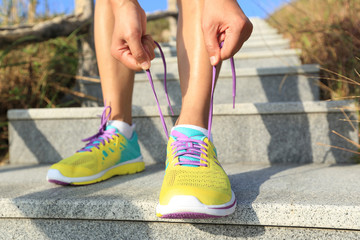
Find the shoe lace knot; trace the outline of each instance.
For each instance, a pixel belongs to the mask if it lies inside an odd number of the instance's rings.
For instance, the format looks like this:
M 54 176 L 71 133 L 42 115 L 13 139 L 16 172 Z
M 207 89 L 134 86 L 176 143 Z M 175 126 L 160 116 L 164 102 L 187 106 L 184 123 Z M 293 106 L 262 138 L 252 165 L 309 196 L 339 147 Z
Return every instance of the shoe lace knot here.
M 208 166 L 208 160 L 202 156 L 208 157 L 208 153 L 207 146 L 209 145 L 202 140 L 192 138 L 185 135 L 173 129 L 172 134 L 177 139 L 171 144 L 172 150 L 172 154 L 175 154 L 174 158 L 178 157 L 179 161 L 174 165 L 184 165 L 188 166 L 197 167 L 201 166 L 206 167 Z
M 93 147 L 98 148 L 100 144 L 104 144 L 115 136 L 117 136 L 117 133 L 115 128 L 106 129 L 106 125 L 108 120 L 109 120 L 111 113 L 111 107 L 109 106 L 105 106 L 103 112 L 101 116 L 101 122 L 100 127 L 97 133 L 94 135 L 88 138 L 81 140 L 84 142 L 88 142 L 85 147 L 84 147 L 76 152 L 91 152 Z M 108 109 L 109 109 L 108 113 L 106 113 Z

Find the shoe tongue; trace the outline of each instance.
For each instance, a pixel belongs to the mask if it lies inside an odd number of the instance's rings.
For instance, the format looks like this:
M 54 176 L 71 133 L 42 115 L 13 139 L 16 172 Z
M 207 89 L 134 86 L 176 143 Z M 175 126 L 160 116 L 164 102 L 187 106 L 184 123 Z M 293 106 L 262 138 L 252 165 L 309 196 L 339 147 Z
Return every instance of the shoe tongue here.
M 178 127 L 173 128 L 173 130 L 171 133 L 171 138 L 172 136 L 175 140 L 182 135 L 188 136 L 187 137 L 195 140 L 199 140 L 203 141 L 206 136 L 202 131 L 196 129 L 185 127 L 178 126 Z M 179 157 L 180 162 L 183 160 L 189 160 L 199 162 L 199 159 L 186 155 L 188 156 L 183 156 Z M 193 167 L 197 167 L 199 166 L 188 164 L 184 164 L 182 166 Z M 185 152 L 185 150 L 180 150 L 180 152 Z M 197 155 L 199 154 L 194 154 Z
M 203 132 L 199 130 L 186 127 L 181 127 L 179 126 L 172 129 L 183 134 L 192 139 L 199 140 L 203 140 L 206 136 Z M 176 140 L 177 136 L 171 136 L 175 138 Z
M 118 128 L 114 126 L 108 125 L 107 127 L 106 125 L 105 131 L 112 129 L 115 129 L 115 132 L 116 134 L 120 132 L 119 131 Z

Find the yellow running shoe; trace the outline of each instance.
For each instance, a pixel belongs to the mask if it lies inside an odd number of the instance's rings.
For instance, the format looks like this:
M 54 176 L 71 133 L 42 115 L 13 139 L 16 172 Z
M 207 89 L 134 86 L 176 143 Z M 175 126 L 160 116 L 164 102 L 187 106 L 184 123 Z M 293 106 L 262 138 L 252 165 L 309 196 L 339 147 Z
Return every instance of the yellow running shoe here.
M 65 185 L 84 185 L 96 183 L 110 178 L 116 175 L 132 174 L 143 171 L 145 167 L 138 142 L 137 134 L 134 132 L 132 138 L 128 139 L 119 132 L 116 127 L 106 125 L 112 109 L 108 106 L 103 111 L 100 128 L 98 133 L 91 137 L 83 140 L 84 141 L 90 141 L 85 147 L 78 151 L 72 156 L 52 165 L 48 171 L 47 178 L 48 181 L 56 184 Z M 111 109 L 110 110 L 107 116 L 106 114 L 107 109 Z
M 168 143 L 167 150 L 166 170 L 161 190 L 159 203 L 156 209 L 157 216 L 163 218 L 202 218 L 221 217 L 234 213 L 236 206 L 236 200 L 227 175 L 217 159 L 217 155 L 215 147 L 209 139 L 200 128 L 188 125 L 179 125 L 172 130 Z

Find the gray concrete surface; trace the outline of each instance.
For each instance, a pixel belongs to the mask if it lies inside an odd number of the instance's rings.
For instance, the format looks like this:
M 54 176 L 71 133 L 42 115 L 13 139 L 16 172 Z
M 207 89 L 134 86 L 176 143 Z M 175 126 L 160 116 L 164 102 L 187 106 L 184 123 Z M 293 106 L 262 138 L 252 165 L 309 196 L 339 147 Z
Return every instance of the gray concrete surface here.
M 294 66 L 300 66 L 301 64 L 300 57 L 299 59 L 300 50 L 294 49 L 285 49 L 281 50 L 271 50 L 255 52 L 240 52 L 234 56 L 235 67 L 239 69 L 252 67 L 255 68 L 273 67 Z M 163 62 L 161 58 L 156 58 L 151 61 L 151 71 L 154 73 L 161 73 L 164 71 Z M 167 57 L 166 59 L 167 71 L 170 73 L 174 73 L 178 72 L 177 59 L 176 57 Z M 230 61 L 226 60 L 227 61 L 223 61 L 221 69 L 224 70 L 230 69 Z
M 267 40 L 265 36 L 264 38 L 259 38 L 255 40 L 245 42 L 243 46 L 240 51 L 241 52 L 262 51 L 271 50 L 275 50 L 286 49 L 290 47 L 290 41 L 287 39 L 271 39 Z M 177 56 L 176 47 L 171 45 L 170 46 L 164 45 L 162 48 L 163 52 L 166 57 L 171 56 Z M 157 51 L 155 53 L 158 58 L 160 56 Z
M 126 240 L 137 239 L 152 239 L 159 240 L 164 239 L 168 240 L 175 239 L 202 239 L 206 240 L 231 239 L 292 239 L 303 240 L 314 239 L 335 240 L 360 239 L 360 231 L 307 228 L 273 227 L 234 225 L 196 224 L 186 223 L 135 222 L 125 221 L 77 220 L 34 219 L 30 220 L 26 219 L 12 219 L 0 220 L 0 239 L 35 239 L 39 240 L 62 239 L 66 240 L 71 239 L 78 240 L 91 239 L 122 239 Z
M 264 68 L 249 68 L 236 70 L 236 82 L 237 86 L 236 91 L 236 102 L 241 103 L 256 102 L 254 103 L 265 102 L 303 101 L 310 101 L 319 100 L 320 91 L 317 82 L 317 78 L 319 69 L 317 65 L 304 65 L 302 66 Z M 145 73 L 138 73 L 135 77 L 135 82 L 133 100 L 133 105 L 148 106 L 154 104 L 154 96 L 147 77 Z M 232 103 L 232 72 L 228 69 L 223 69 L 220 74 L 215 91 L 214 104 Z M 171 72 L 167 74 L 167 84 L 169 96 L 174 105 L 181 105 L 181 95 L 179 77 L 177 72 Z M 152 72 L 152 76 L 154 84 L 160 104 L 167 104 L 164 88 L 164 76 L 163 71 L 157 72 Z M 82 93 L 102 99 L 101 87 L 99 82 L 79 81 Z M 92 101 L 87 101 L 87 106 L 99 106 L 100 102 Z
M 0 221 L 11 219 L 42 219 L 65 220 L 69 223 L 71 219 L 86 220 L 160 222 L 203 224 L 221 224 L 286 227 L 291 227 L 360 230 L 360 206 L 359 202 L 360 192 L 358 185 L 360 178 L 360 165 L 337 165 L 319 164 L 297 165 L 292 164 L 272 165 L 265 165 L 233 163 L 222 165 L 228 174 L 238 201 L 236 211 L 233 215 L 223 218 L 204 220 L 168 220 L 158 219 L 155 215 L 155 210 L 164 172 L 164 166 L 159 164 L 147 166 L 144 172 L 133 175 L 115 177 L 109 180 L 98 184 L 81 187 L 62 187 L 44 181 L 49 165 L 30 165 L 8 166 L 0 168 Z
M 265 163 L 335 163 L 354 162 L 353 153 L 332 148 L 323 144 L 335 146 L 357 151 L 357 147 L 333 133 L 333 130 L 358 143 L 358 132 L 356 123 L 354 130 L 348 122 L 342 120 L 346 118 L 340 110 L 344 108 L 351 119 L 356 121 L 357 117 L 355 106 L 348 102 L 289 102 L 279 103 L 237 104 L 234 110 L 231 104 L 214 105 L 213 127 L 212 131 L 221 162 L 231 162 L 235 160 L 240 162 Z M 96 116 L 102 113 L 102 108 L 68 108 L 64 109 L 46 109 L 12 110 L 8 112 L 10 137 L 10 163 L 45 163 L 56 162 L 71 155 L 85 145 L 80 140 L 95 134 L 101 121 Z M 165 152 L 167 140 L 163 131 L 156 106 L 150 107 L 133 107 L 134 122 L 138 133 L 143 156 L 146 163 L 164 163 Z M 173 125 L 180 111 L 179 107 L 174 106 L 175 117 L 171 117 L 167 108 L 162 108 L 169 131 Z

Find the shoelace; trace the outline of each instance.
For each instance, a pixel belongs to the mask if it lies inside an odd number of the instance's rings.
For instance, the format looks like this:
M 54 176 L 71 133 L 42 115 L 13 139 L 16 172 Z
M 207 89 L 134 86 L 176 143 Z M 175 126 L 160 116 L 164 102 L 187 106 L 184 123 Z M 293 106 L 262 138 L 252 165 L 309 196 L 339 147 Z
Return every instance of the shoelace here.
M 163 127 L 165 133 L 167 137 L 168 140 L 169 137 L 167 127 L 164 118 L 157 96 L 154 86 L 152 77 L 150 69 L 149 69 L 145 71 L 152 89 L 157 105 L 159 112 L 160 117 Z M 216 66 L 213 66 L 212 82 L 211 95 L 210 104 L 210 108 L 208 120 L 208 135 L 210 138 L 211 134 L 212 119 L 213 113 L 213 99 L 215 86 L 216 76 Z M 164 88 L 169 107 L 171 111 L 172 115 L 174 115 L 172 107 L 169 98 L 167 88 L 167 73 L 166 62 L 165 57 L 159 43 L 158 42 L 154 41 L 157 46 L 159 49 L 161 57 L 163 62 L 164 70 Z M 232 91 L 233 99 L 233 108 L 235 108 L 236 86 L 236 77 L 235 66 L 233 56 L 232 58 L 231 56 L 230 61 L 232 71 L 233 93 Z M 220 45 L 221 48 L 223 45 L 223 41 Z
M 173 142 L 172 147 L 173 152 L 176 152 L 175 157 L 181 157 L 181 161 L 180 161 L 174 165 L 178 165 L 207 166 L 207 164 L 199 162 L 201 160 L 207 163 L 207 159 L 201 158 L 201 153 L 203 153 L 206 157 L 208 153 L 206 149 L 207 145 L 204 141 L 192 139 L 183 134 L 173 130 L 173 134 L 177 134 L 177 141 Z M 213 66 L 212 83 L 211 93 L 209 114 L 208 121 L 208 136 L 211 137 L 211 131 L 213 112 L 213 101 L 215 85 L 216 77 L 216 66 Z M 165 132 L 167 139 L 169 138 L 167 127 L 160 106 L 153 83 L 153 81 L 150 70 L 146 70 L 146 74 L 148 78 L 154 94 L 163 128 Z M 159 44 L 155 42 L 159 49 L 162 59 L 164 67 L 164 84 L 165 92 L 167 99 L 172 115 L 174 115 L 169 98 L 167 90 L 166 77 L 167 74 L 165 57 L 161 48 Z M 230 62 L 232 71 L 233 89 L 232 96 L 233 94 L 233 108 L 235 108 L 236 86 L 236 77 L 235 66 L 233 57 L 231 57 Z M 183 157 L 188 157 L 196 160 L 192 160 Z M 223 43 L 219 46 L 222 47 Z
M 114 138 L 112 137 L 116 134 L 116 130 L 113 128 L 106 130 L 106 126 L 107 122 L 108 121 L 111 114 L 111 108 L 110 106 L 106 106 L 106 102 L 105 105 L 101 118 L 101 122 L 99 130 L 96 134 L 88 138 L 81 140 L 84 142 L 90 142 L 86 144 L 86 146 L 76 152 L 91 152 L 93 147 L 99 148 L 98 147 L 100 143 L 104 145 L 106 141 L 108 141 Z M 107 109 L 109 109 L 109 113 L 107 115 L 106 113 Z
M 177 157 L 179 158 L 179 162 L 175 163 L 175 167 L 177 165 L 204 166 L 207 167 L 207 162 L 208 162 L 205 158 L 201 157 L 201 153 L 207 157 L 208 156 L 207 149 L 206 150 L 207 144 L 203 141 L 190 138 L 183 134 L 173 129 L 172 134 L 172 135 L 177 138 L 177 141 L 175 141 L 171 144 L 173 155 L 175 152 L 175 158 Z M 201 163 L 201 159 L 204 162 L 206 163 Z

